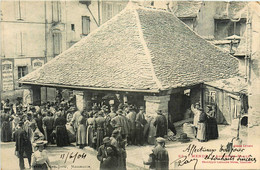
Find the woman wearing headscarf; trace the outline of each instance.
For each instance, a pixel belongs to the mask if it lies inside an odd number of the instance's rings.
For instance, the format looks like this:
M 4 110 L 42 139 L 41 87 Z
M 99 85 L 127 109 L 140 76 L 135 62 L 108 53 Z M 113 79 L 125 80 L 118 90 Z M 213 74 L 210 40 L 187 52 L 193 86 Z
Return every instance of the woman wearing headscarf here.
M 68 134 L 66 128 L 66 120 L 61 114 L 61 112 L 57 112 L 57 114 L 56 112 L 57 118 L 54 123 L 54 126 L 56 130 L 56 140 L 57 146 L 68 146 L 69 144 L 69 139 Z

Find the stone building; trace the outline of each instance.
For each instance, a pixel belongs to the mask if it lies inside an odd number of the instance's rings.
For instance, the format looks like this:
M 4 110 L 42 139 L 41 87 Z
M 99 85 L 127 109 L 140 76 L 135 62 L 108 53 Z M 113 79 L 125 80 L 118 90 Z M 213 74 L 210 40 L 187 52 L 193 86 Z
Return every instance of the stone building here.
M 142 7 L 134 3 L 130 3 L 124 10 L 83 39 L 67 50 L 40 68 L 20 79 L 20 83 L 31 87 L 32 97 L 34 103 L 38 105 L 41 101 L 41 88 L 48 87 L 67 89 L 73 90 L 76 95 L 77 105 L 78 109 L 90 109 L 93 103 L 93 98 L 103 97 L 110 94 L 113 94 L 123 101 L 141 106 L 145 106 L 147 114 L 154 115 L 157 109 L 161 109 L 173 121 L 177 121 L 183 117 L 183 109 L 182 104 L 189 100 L 192 103 L 199 102 L 203 103 L 202 90 L 202 83 L 216 80 L 224 78 L 229 78 L 238 74 L 238 60 L 232 56 L 223 52 L 190 30 L 186 25 L 168 11 Z M 185 92 L 189 88 L 189 94 L 187 99 Z
M 99 1 L 34 1 L 18 0 L 16 1 L 1 1 L 1 18 L 0 22 L 1 28 L 1 49 L 0 90 L 0 98 L 4 99 L 9 98 L 12 102 L 18 97 L 24 97 L 25 102 L 28 98 L 28 92 L 24 90 L 18 82 L 19 79 L 27 74 L 40 67 L 67 49 L 94 30 L 117 13 L 122 10 L 126 3 L 127 2 L 114 2 L 113 4 Z M 47 88 L 42 88 L 42 100 L 53 100 L 56 95 L 56 89 Z

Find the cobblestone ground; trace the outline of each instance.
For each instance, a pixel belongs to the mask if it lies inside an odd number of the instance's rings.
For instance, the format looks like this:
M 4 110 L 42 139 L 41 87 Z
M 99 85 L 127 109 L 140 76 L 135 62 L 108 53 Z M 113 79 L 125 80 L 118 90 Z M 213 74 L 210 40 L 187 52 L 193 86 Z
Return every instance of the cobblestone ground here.
M 236 134 L 236 130 L 232 130 L 230 126 L 219 126 L 219 139 L 201 143 L 195 139 L 191 139 L 191 142 L 185 143 L 181 143 L 178 141 L 167 141 L 166 146 L 169 153 L 170 165 L 170 169 L 194 169 L 194 167 L 197 169 L 244 169 L 258 169 L 260 166 L 259 162 L 260 157 L 258 152 L 259 150 L 259 144 L 254 144 L 250 147 L 242 147 L 242 149 L 246 149 L 242 152 L 234 152 L 235 155 L 250 155 L 257 158 L 257 163 L 249 163 L 247 162 L 241 163 L 237 161 L 224 161 L 220 162 L 208 160 L 203 163 L 204 159 L 199 156 L 210 154 L 210 152 L 194 152 L 192 156 L 188 156 L 188 151 L 186 150 L 190 145 L 193 146 L 194 145 L 198 150 L 201 146 L 207 149 L 215 149 L 217 150 L 213 153 L 217 155 L 221 155 L 224 153 L 219 151 L 221 145 L 225 146 Z M 47 150 L 49 153 L 49 158 L 51 162 L 52 169 L 74 169 L 76 170 L 99 169 L 99 162 L 96 157 L 97 152 L 93 148 L 86 147 L 83 149 L 79 149 L 74 146 L 63 147 L 49 146 L 48 145 Z M 147 160 L 148 156 L 151 151 L 153 147 L 152 145 L 148 145 L 144 146 L 127 146 L 127 169 L 148 169 L 149 167 L 143 165 L 143 161 Z M 9 143 L 1 143 L 1 170 L 14 170 L 19 169 L 18 158 L 14 154 L 14 142 Z M 246 128 L 242 128 L 240 132 L 240 136 L 243 141 L 243 144 L 250 146 L 252 141 L 247 141 Z M 185 163 L 184 159 L 180 159 L 181 154 L 182 155 L 187 156 L 186 160 L 190 163 Z M 28 163 L 25 158 L 25 165 L 28 170 Z M 178 163 L 177 159 L 179 159 L 183 162 L 182 163 Z

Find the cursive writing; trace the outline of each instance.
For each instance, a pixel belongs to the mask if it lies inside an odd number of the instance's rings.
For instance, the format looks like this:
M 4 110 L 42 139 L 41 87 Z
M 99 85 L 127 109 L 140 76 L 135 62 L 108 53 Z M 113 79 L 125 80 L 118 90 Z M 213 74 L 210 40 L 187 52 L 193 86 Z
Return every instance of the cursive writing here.
M 196 169 L 196 166 L 198 162 L 198 159 L 192 158 L 193 159 L 188 159 L 188 157 L 187 156 L 183 156 L 183 157 L 177 159 L 170 164 L 175 163 L 177 163 L 177 166 L 182 166 L 186 164 L 188 164 L 194 161 L 195 162 L 194 166 L 194 170 Z

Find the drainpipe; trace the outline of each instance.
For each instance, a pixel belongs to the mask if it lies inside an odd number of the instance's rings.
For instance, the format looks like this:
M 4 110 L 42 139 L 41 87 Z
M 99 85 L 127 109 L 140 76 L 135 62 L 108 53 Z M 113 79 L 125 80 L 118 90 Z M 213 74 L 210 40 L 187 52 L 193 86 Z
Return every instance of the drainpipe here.
M 99 27 L 101 23 L 100 16 L 100 2 L 101 1 L 97 0 L 98 2 L 98 23 Z
M 48 27 L 47 23 L 48 25 L 47 16 L 47 9 L 46 5 L 47 7 L 46 1 L 44 1 L 45 15 L 45 51 L 44 52 L 45 62 L 47 62 L 47 44 L 48 38 L 47 35 L 48 37 L 47 32 Z M 47 101 L 47 87 L 45 87 L 45 93 L 46 103 Z

